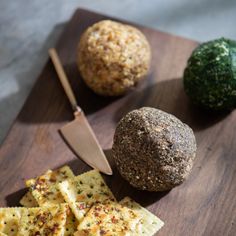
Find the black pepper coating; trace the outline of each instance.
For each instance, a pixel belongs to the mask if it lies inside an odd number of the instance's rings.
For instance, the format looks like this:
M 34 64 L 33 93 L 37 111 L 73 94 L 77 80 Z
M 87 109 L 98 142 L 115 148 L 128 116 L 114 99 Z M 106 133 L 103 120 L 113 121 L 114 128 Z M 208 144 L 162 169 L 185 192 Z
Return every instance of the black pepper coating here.
M 143 108 L 131 111 L 121 119 L 115 131 L 114 140 L 112 151 L 115 162 L 120 173 L 131 185 L 141 190 L 156 191 L 166 191 L 182 183 L 190 173 L 196 153 L 196 142 L 195 137 L 191 128 L 172 115 L 154 108 L 144 107 Z

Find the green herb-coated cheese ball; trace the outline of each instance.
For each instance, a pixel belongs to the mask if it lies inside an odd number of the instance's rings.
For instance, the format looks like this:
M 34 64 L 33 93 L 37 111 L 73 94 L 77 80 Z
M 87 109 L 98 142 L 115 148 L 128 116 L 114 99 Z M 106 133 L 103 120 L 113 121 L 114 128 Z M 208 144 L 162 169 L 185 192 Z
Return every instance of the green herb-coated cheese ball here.
M 187 66 L 184 72 L 184 86 L 186 93 L 191 99 L 194 103 L 202 107 L 213 110 L 229 110 L 234 108 L 236 104 L 236 41 L 224 38 L 220 38 L 215 40 L 204 43 L 198 46 L 193 52 L 190 58 L 189 58 Z

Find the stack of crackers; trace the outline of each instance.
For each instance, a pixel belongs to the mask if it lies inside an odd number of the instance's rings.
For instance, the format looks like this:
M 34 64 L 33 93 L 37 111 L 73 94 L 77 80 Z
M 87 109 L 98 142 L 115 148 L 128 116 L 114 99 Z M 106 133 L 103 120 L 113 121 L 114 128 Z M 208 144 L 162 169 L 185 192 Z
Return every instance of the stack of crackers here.
M 44 174 L 34 179 L 26 180 L 26 186 L 30 188 L 20 202 L 23 207 L 9 208 L 0 208 L 0 236 L 6 235 L 11 236 L 49 236 L 53 235 L 58 236 L 109 236 L 139 236 L 137 235 L 151 236 L 157 232 L 164 224 L 161 220 L 131 199 L 127 197 L 119 202 L 117 202 L 111 191 L 106 184 L 98 171 L 94 170 L 75 176 L 67 165 L 55 171 L 49 170 Z

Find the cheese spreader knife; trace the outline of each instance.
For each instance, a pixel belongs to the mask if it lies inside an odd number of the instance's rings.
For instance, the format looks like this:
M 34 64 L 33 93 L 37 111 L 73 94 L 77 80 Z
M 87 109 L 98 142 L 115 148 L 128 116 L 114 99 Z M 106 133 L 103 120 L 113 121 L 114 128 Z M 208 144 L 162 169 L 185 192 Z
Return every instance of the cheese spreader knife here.
M 54 65 L 56 71 L 61 83 L 74 111 L 74 120 L 63 126 L 60 130 L 63 136 L 69 145 L 80 158 L 89 165 L 93 168 L 98 170 L 108 175 L 112 175 L 112 170 L 97 140 L 95 135 L 86 118 L 83 111 L 77 104 L 74 94 L 68 81 L 68 79 L 64 71 L 56 50 L 53 48 L 49 50 L 49 54 Z

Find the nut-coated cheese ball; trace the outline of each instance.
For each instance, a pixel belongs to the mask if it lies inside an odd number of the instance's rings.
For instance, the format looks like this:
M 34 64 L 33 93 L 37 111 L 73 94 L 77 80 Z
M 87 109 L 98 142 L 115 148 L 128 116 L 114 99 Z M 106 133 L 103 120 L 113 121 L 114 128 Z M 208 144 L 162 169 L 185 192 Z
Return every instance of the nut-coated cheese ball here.
M 77 60 L 80 73 L 86 84 L 97 94 L 107 96 L 116 96 L 121 95 L 134 86 L 147 74 L 150 64 L 151 55 L 149 43 L 143 34 L 137 29 L 131 26 L 109 20 L 105 20 L 97 23 L 88 28 L 83 34 L 79 43 Z

